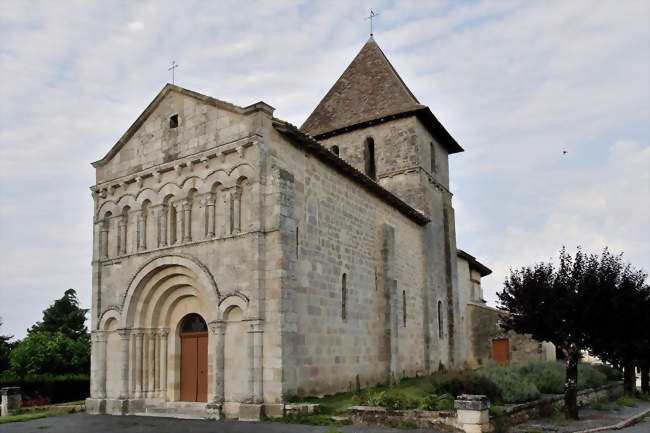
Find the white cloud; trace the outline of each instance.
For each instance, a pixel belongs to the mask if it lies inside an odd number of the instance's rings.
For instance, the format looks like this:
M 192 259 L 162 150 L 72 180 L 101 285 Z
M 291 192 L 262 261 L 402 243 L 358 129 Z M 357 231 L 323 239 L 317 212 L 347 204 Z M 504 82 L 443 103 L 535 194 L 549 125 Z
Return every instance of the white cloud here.
M 428 105 L 468 152 L 451 157 L 459 245 L 502 274 L 510 266 L 551 257 L 563 242 L 623 249 L 631 260 L 648 267 L 648 219 L 647 162 L 650 110 L 650 56 L 648 52 L 650 5 L 644 1 L 575 2 L 458 2 L 382 1 L 372 5 L 380 12 L 374 32 L 378 42 L 421 102 Z M 2 331 L 20 334 L 38 318 L 42 309 L 71 285 L 89 306 L 90 293 L 91 198 L 87 189 L 95 180 L 89 163 L 104 155 L 170 78 L 167 68 L 172 59 L 181 65 L 176 71 L 176 84 L 243 106 L 262 100 L 277 108 L 276 116 L 300 125 L 368 38 L 368 4 L 344 1 L 312 2 L 290 0 L 269 2 L 157 2 L 129 2 L 118 7 L 107 2 L 0 2 L 0 63 L 2 67 L 0 121 L 0 315 L 6 319 Z

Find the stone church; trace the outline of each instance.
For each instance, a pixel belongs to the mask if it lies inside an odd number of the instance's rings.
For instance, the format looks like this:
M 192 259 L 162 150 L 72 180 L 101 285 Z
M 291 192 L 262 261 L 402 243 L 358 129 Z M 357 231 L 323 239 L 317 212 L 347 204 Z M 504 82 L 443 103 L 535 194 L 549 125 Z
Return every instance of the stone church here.
M 442 366 L 461 366 L 470 358 L 465 305 L 474 301 L 481 304 L 480 278 L 491 271 L 456 248 L 454 214 L 449 186 L 448 156 L 464 151 L 428 108 L 417 100 L 371 37 L 300 128 L 272 116 L 275 109 L 262 101 L 243 108 L 168 83 L 104 157 L 92 164 L 96 171 L 96 185 L 91 187 L 94 203 L 91 394 L 87 402 L 88 412 L 116 414 L 175 411 L 209 417 L 251 419 L 276 412 L 289 397 L 325 394 L 348 390 L 354 384 L 369 385 L 425 374 Z

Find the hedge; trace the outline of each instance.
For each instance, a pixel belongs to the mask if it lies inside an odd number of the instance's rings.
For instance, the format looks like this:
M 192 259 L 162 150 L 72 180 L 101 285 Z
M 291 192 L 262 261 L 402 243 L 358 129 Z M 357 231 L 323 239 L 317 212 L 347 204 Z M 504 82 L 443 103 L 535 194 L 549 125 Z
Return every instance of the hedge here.
M 21 388 L 24 403 L 36 399 L 47 399 L 52 403 L 57 403 L 82 400 L 89 396 L 90 384 L 90 379 L 88 375 L 62 375 L 58 376 L 48 375 L 35 375 L 22 378 L 11 377 L 4 373 L 0 378 L 0 387 L 17 386 Z

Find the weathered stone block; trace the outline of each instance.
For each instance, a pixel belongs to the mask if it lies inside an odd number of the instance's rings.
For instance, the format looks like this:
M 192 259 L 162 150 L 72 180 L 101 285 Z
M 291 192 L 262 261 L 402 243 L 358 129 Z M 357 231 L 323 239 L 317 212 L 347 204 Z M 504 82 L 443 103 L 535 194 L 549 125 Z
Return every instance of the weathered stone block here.
M 264 407 L 264 412 L 266 417 L 271 418 L 280 418 L 285 415 L 284 414 L 284 404 L 265 404 Z
M 475 410 L 479 411 L 482 410 L 489 409 L 490 405 L 488 398 L 484 395 L 479 395 L 461 394 L 455 401 L 454 405 L 455 409 L 470 410 Z
M 219 403 L 208 403 L 206 406 L 207 419 L 219 420 L 222 419 L 222 405 Z
M 144 399 L 132 399 L 128 401 L 128 412 L 131 413 L 138 413 L 145 412 L 145 404 Z
M 129 401 L 125 399 L 106 399 L 106 413 L 113 415 L 125 415 L 128 413 Z
M 457 418 L 459 422 L 466 424 L 480 424 L 489 423 L 489 410 L 485 409 L 480 411 L 459 409 L 457 412 Z
M 8 416 L 14 411 L 20 408 L 21 398 L 20 387 L 7 387 L 0 389 L 1 399 L 1 408 L 2 416 Z
M 239 421 L 259 421 L 261 420 L 263 405 L 259 404 L 246 404 L 242 403 L 239 407 Z
M 102 414 L 106 413 L 106 403 L 105 399 L 101 399 L 87 398 L 85 402 L 86 412 L 90 414 Z

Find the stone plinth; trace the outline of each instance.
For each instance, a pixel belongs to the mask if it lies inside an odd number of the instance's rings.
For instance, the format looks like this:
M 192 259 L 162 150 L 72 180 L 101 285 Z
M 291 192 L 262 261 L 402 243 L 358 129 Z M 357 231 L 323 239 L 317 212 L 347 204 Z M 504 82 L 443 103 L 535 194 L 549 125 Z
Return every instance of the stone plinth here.
M 106 399 L 87 398 L 85 402 L 86 412 L 93 415 L 100 414 L 106 414 Z
M 265 404 L 264 407 L 264 412 L 266 417 L 271 418 L 280 418 L 284 416 L 285 412 L 285 405 L 281 403 L 277 404 Z
M 248 404 L 242 403 L 239 407 L 239 421 L 260 421 L 262 416 L 262 412 L 263 404 Z
M 222 404 L 220 403 L 208 403 L 206 406 L 206 411 L 208 420 L 209 419 L 218 420 L 222 419 L 223 415 L 222 414 Z
M 0 389 L 1 401 L 1 416 L 8 416 L 14 411 L 20 408 L 21 398 L 20 387 L 6 387 Z
M 457 422 L 466 433 L 480 433 L 489 431 L 490 427 L 489 420 L 489 411 L 490 403 L 486 395 L 478 395 L 462 394 L 455 400 L 454 405 L 457 415 Z

